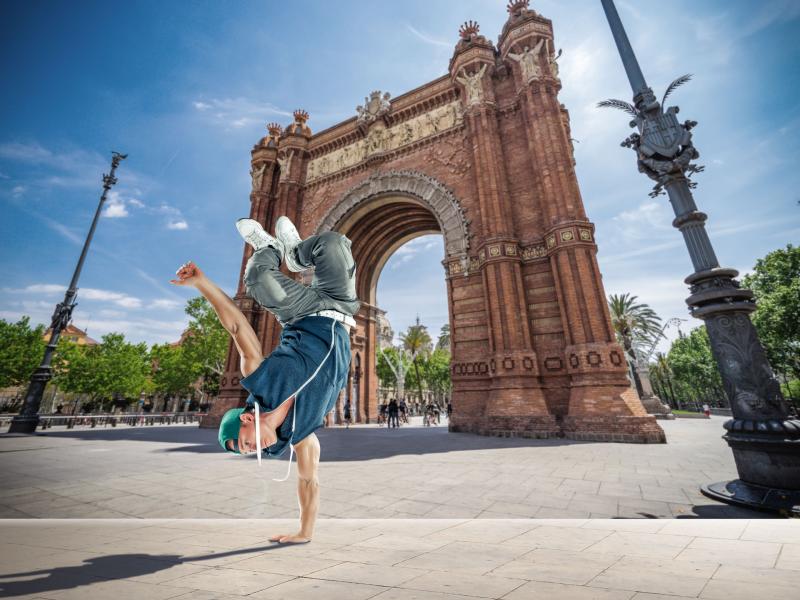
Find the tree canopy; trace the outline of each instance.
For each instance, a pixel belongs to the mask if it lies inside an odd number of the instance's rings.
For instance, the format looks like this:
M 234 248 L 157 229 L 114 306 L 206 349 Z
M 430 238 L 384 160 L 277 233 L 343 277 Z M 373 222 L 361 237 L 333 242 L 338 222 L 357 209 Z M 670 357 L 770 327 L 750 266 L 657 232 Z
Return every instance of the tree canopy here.
M 44 338 L 45 328 L 42 324 L 31 328 L 29 316 L 23 316 L 19 321 L 13 323 L 0 319 L 0 388 L 22 385 L 28 382 L 32 374 L 42 361 L 46 344 Z
M 751 316 L 773 370 L 800 379 L 800 248 L 788 244 L 785 249 L 778 249 L 757 260 L 752 273 L 745 276 L 742 281 L 744 287 L 751 289 L 756 295 L 757 309 Z

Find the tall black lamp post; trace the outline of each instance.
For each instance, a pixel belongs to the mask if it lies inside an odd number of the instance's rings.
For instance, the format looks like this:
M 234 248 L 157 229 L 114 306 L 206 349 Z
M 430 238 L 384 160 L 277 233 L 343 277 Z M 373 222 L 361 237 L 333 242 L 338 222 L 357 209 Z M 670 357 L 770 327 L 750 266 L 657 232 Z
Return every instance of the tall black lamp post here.
M 117 183 L 115 172 L 120 162 L 128 156 L 112 151 L 112 163 L 110 174 L 103 174 L 103 191 L 77 265 L 63 301 L 56 306 L 51 323 L 51 335 L 45 350 L 44 356 L 40 365 L 33 374 L 20 413 L 14 417 L 10 425 L 9 433 L 22 433 L 29 434 L 35 431 L 39 422 L 39 410 L 44 390 L 52 375 L 52 369 L 50 364 L 62 330 L 69 324 L 73 310 L 76 304 L 77 284 L 88 249 L 94 234 L 99 217 L 108 192 L 113 185 Z
M 639 170 L 657 182 L 650 195 L 654 197 L 666 191 L 675 214 L 673 224 L 683 235 L 695 272 L 686 278 L 691 294 L 686 301 L 693 316 L 705 322 L 713 354 L 734 416 L 723 424 L 726 432 L 723 436 L 733 451 L 739 479 L 702 485 L 701 492 L 708 497 L 728 503 L 800 516 L 800 420 L 791 415 L 748 314 L 756 309 L 752 291 L 740 287 L 735 269 L 720 267 L 704 226 L 707 215 L 697 210 L 691 190 L 696 184 L 689 179 L 704 168 L 690 162 L 700 156 L 692 144 L 690 131 L 697 123 L 693 121 L 677 122 L 677 105 L 664 110 L 663 103 L 674 89 L 689 80 L 688 74 L 670 84 L 660 104 L 647 85 L 612 0 L 601 0 L 633 92 L 633 105 L 619 100 L 602 101 L 599 105 L 622 109 L 633 117 L 630 126 L 639 129 L 621 144 L 636 150 Z

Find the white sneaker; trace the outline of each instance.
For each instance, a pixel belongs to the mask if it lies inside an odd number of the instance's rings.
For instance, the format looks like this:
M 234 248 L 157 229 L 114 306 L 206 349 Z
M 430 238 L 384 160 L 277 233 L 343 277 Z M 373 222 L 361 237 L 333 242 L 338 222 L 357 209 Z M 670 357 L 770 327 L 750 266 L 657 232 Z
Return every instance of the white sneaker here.
M 284 253 L 283 242 L 267 233 L 259 222 L 253 219 L 247 218 L 241 218 L 236 221 L 236 227 L 243 239 L 257 251 L 269 246 L 276 248 L 283 256 Z
M 284 260 L 288 269 L 293 272 L 299 272 L 304 271 L 310 268 L 304 266 L 299 263 L 296 257 L 295 252 L 296 247 L 302 241 L 296 228 L 289 218 L 285 216 L 280 216 L 277 221 L 275 229 L 276 235 L 283 244 L 284 248 Z

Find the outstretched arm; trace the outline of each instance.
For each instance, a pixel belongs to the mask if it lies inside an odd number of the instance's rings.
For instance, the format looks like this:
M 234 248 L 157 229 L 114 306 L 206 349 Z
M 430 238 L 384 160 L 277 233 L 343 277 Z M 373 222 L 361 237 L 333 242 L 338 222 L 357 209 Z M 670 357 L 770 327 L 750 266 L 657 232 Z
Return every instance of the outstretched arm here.
M 241 361 L 240 368 L 243 376 L 247 376 L 255 370 L 263 360 L 260 341 L 246 318 L 228 295 L 209 279 L 205 275 L 192 261 L 183 264 L 177 272 L 178 280 L 169 280 L 173 285 L 194 286 L 207 299 L 214 309 L 222 325 L 231 335 L 237 348 Z

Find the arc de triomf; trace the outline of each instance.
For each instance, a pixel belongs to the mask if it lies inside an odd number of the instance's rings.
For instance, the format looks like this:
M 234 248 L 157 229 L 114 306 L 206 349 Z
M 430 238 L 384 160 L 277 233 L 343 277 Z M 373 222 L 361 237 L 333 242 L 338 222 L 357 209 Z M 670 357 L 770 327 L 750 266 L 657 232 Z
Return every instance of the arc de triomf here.
M 315 134 L 307 126 L 308 113 L 300 109 L 285 129 L 271 122 L 268 134 L 252 150 L 251 216 L 272 232 L 278 216 L 289 215 L 303 236 L 336 229 L 351 239 L 361 308 L 350 338 L 353 355 L 348 386 L 357 422 L 374 422 L 377 415 L 376 334 L 376 287 L 381 270 L 390 255 L 404 243 L 422 234 L 443 234 L 451 338 L 452 414 L 449 430 L 491 435 L 634 442 L 666 442 L 663 430 L 645 409 L 627 378 L 624 352 L 615 340 L 597 260 L 593 225 L 587 218 L 575 174 L 568 113 L 557 97 L 560 88 L 551 21 L 530 9 L 526 0 L 515 0 L 508 4 L 509 17 L 495 47 L 471 20 L 463 25 L 446 75 L 390 100 L 390 94 L 373 91 L 353 117 Z M 202 425 L 214 427 L 225 409 L 243 404 L 247 393 L 239 386 L 238 355 L 231 345 L 219 397 Z M 245 294 L 241 276 L 236 301 L 258 332 L 267 355 L 279 342 L 280 324 Z M 246 245 L 241 270 L 251 251 Z

